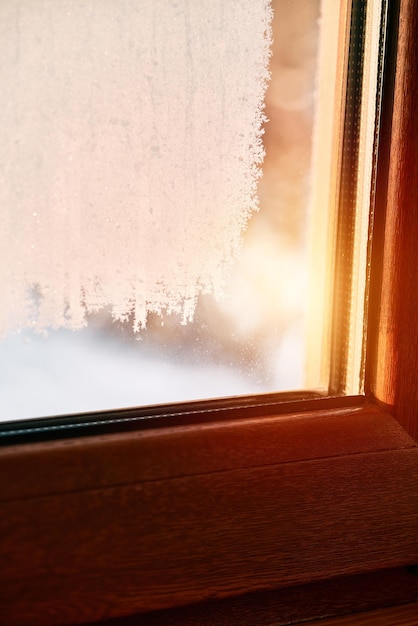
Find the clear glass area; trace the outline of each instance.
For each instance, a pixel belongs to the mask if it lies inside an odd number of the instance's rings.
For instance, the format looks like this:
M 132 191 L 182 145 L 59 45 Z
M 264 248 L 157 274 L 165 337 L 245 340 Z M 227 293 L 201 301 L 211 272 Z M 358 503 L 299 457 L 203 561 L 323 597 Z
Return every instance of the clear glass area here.
M 233 267 L 223 298 L 201 295 L 192 322 L 183 325 L 181 314 L 148 315 L 146 328 L 134 333 L 132 321 L 115 322 L 107 309 L 89 315 L 88 327 L 81 330 L 51 329 L 41 334 L 25 330 L 11 332 L 0 341 L 0 420 L 9 420 L 198 399 L 293 390 L 321 385 L 307 376 L 309 343 L 310 283 L 312 279 L 312 244 L 314 212 L 312 199 L 313 145 L 318 69 L 320 0 L 274 0 L 273 39 L 270 80 L 265 99 L 266 117 L 264 143 L 266 154 L 258 190 L 260 209 L 252 215 L 245 232 L 243 248 Z M 325 300 L 320 291 L 316 298 Z

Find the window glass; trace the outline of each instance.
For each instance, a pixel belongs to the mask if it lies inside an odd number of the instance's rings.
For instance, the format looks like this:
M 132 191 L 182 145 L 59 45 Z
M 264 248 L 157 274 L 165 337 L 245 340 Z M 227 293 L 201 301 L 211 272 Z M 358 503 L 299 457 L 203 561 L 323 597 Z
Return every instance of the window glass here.
M 0 415 L 4 420 L 207 398 L 304 389 L 325 389 L 329 346 L 328 316 L 323 312 L 331 307 L 329 299 L 335 206 L 318 187 L 318 171 L 329 196 L 335 175 L 330 164 L 335 153 L 335 105 L 341 95 L 336 56 L 346 17 L 342 8 L 317 0 L 274 0 L 270 67 L 271 76 L 265 93 L 264 158 L 256 195 L 260 210 L 250 212 L 242 233 L 242 248 L 228 267 L 222 294 L 199 293 L 192 317 L 186 309 L 150 311 L 138 319 L 138 302 L 121 309 L 126 320 L 113 319 L 117 296 L 111 309 L 108 302 L 96 312 L 87 310 L 87 327 L 79 330 L 60 328 L 27 329 L 19 322 L 0 340 Z M 120 48 L 107 48 L 121 30 L 103 16 L 107 11 L 122 24 L 140 19 L 148 2 L 107 0 L 99 3 L 102 29 L 96 32 L 97 3 L 49 2 L 43 0 L 3 1 L 0 10 L 0 21 L 3 34 L 3 87 L 11 116 L 20 113 L 7 93 L 7 81 L 25 105 L 26 116 L 12 153 L 2 150 L 4 180 L 13 180 L 15 205 L 7 208 L 3 222 L 9 234 L 22 227 L 30 237 L 45 226 L 39 202 L 52 202 L 51 197 L 42 197 L 42 180 L 35 177 L 36 197 L 31 224 L 21 224 L 19 198 L 29 198 L 22 190 L 27 182 L 19 177 L 23 161 L 31 156 L 31 177 L 39 171 L 45 174 L 41 160 L 46 156 L 40 137 L 53 124 L 57 144 L 48 150 L 51 169 L 61 149 L 74 164 L 65 164 L 74 179 L 70 195 L 74 202 L 93 185 L 95 147 L 84 143 L 98 141 L 103 150 L 112 151 L 112 126 L 129 145 L 133 160 L 148 155 L 163 142 L 164 128 L 152 128 L 147 136 L 138 138 L 132 130 L 137 109 L 121 77 L 125 76 L 130 41 L 120 40 Z M 122 113 L 100 125 L 91 110 L 91 126 L 79 140 L 78 110 L 71 110 L 64 123 L 74 123 L 74 128 L 63 132 L 64 145 L 60 144 L 60 120 L 43 118 L 33 102 L 44 96 L 58 111 L 66 110 L 65 90 L 51 89 L 55 79 L 60 85 L 60 72 L 66 72 L 67 84 L 102 93 L 104 99 L 119 92 Z M 193 17 L 188 1 L 161 0 L 161 11 L 168 10 L 172 21 L 162 18 L 167 38 L 179 36 L 178 21 L 182 22 L 184 35 L 194 37 L 183 25 L 191 15 L 196 24 L 206 24 L 209 18 L 221 32 L 216 40 L 221 47 L 229 44 L 222 20 L 235 18 L 234 30 L 249 26 L 232 0 L 230 16 L 222 1 L 212 13 L 206 4 L 197 2 Z M 115 161 L 107 173 L 110 199 L 117 203 L 117 189 L 132 182 L 133 193 L 150 194 L 158 191 L 159 181 L 152 178 L 153 190 L 138 189 Z M 161 60 L 162 36 L 157 23 L 142 47 L 131 43 L 150 68 Z M 94 78 L 90 68 L 85 83 L 71 80 L 74 73 L 85 73 L 85 63 L 92 63 L 89 31 L 102 56 Z M 91 155 L 92 165 L 86 173 L 68 143 L 73 135 L 74 144 Z M 34 281 L 30 290 L 34 312 L 44 305 L 45 294 Z M 106 263 L 107 222 L 97 236 L 97 245 Z M 71 31 L 73 49 L 71 54 L 60 44 L 56 29 L 62 34 Z M 177 162 L 165 174 L 175 190 L 181 169 Z M 223 163 L 219 161 L 210 173 L 215 197 Z M 205 151 L 205 142 L 214 138 L 197 133 L 193 150 Z M 194 82 L 193 58 L 189 59 L 188 74 L 179 69 L 179 78 Z M 194 100 L 194 115 L 207 113 L 205 98 Z M 222 81 L 233 81 L 230 71 L 215 64 L 207 66 L 215 72 L 222 69 Z M 1 133 L 9 139 L 7 114 L 0 114 Z M 45 76 L 45 84 L 31 82 L 32 63 L 45 65 L 32 68 L 37 76 Z M 219 88 L 219 93 L 203 92 L 206 99 L 224 97 L 227 89 Z M 92 227 L 78 216 L 74 218 L 74 229 Z M 209 41 L 202 40 L 206 55 L 222 54 L 221 49 L 207 49 Z M 129 220 L 110 227 L 123 229 L 129 238 Z M 258 88 L 262 88 L 266 67 L 261 62 Z M 233 102 L 236 117 L 249 110 Z M 196 129 L 196 124 L 184 125 L 192 136 Z M 258 2 L 258 10 L 268 10 L 268 3 Z M 3 262 L 3 273 L 16 271 Z M 167 249 L 166 268 L 173 262 Z M 69 264 L 73 261 L 69 246 L 66 259 Z M 19 265 L 19 254 L 13 254 L 14 264 Z M 107 199 L 107 185 L 99 192 Z M 237 62 L 234 71 L 246 72 Z M 191 184 L 199 185 L 198 171 Z M 171 238 L 161 231 L 161 238 L 168 242 Z M 110 220 L 106 207 L 103 220 Z M 4 246 L 14 246 L 12 237 Z M 0 254 L 8 259 L 4 247 Z M 244 215 L 239 206 L 236 215 Z

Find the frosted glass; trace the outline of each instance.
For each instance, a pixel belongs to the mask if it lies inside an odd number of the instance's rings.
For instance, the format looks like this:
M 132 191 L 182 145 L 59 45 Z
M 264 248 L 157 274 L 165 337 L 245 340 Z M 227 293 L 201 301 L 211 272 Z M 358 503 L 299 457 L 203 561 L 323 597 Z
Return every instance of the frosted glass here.
M 3 106 L 0 112 L 1 203 L 0 286 L 0 421 L 31 417 L 179 401 L 307 388 L 306 364 L 309 306 L 312 158 L 312 138 L 314 130 L 320 0 L 233 1 L 109 0 L 0 0 L 0 87 Z M 324 243 L 315 254 L 318 260 L 328 247 Z
M 183 322 L 191 321 L 199 293 L 221 294 L 232 263 L 241 246 L 241 236 L 249 218 L 258 205 L 256 190 L 263 155 L 262 136 L 263 109 L 271 41 L 271 8 L 268 0 L 212 0 L 206 3 L 183 0 L 2 0 L 0 7 L 0 123 L 1 197 L 0 333 L 12 328 L 79 328 L 86 325 L 86 314 L 110 306 L 114 318 L 124 321 L 133 313 L 134 330 L 145 327 L 148 312 L 181 313 Z

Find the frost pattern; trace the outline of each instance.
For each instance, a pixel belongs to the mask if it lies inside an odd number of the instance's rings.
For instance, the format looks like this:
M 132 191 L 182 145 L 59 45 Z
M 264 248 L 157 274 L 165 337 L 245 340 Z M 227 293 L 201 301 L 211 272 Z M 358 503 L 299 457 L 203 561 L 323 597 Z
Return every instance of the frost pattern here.
M 1 290 L 0 333 L 12 328 L 80 328 L 86 324 L 86 314 L 110 305 L 115 319 L 125 320 L 133 313 L 135 330 L 145 326 L 148 311 L 181 312 L 184 322 L 191 319 L 199 292 L 221 294 L 232 261 L 240 249 L 242 232 L 252 212 L 257 209 L 256 187 L 264 154 L 261 140 L 264 101 L 271 41 L 271 9 L 269 0 L 2 0 L 0 4 L 0 158 L 1 162 L 0 209 L 0 284 Z

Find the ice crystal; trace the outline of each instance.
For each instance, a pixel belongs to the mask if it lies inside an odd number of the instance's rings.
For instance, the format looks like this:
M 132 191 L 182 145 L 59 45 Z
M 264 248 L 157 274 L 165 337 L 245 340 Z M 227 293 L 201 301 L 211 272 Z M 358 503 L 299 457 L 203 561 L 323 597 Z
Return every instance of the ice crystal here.
M 242 232 L 252 212 L 257 208 L 256 184 L 263 155 L 262 140 L 263 105 L 271 40 L 271 9 L 269 0 L 213 0 L 206 2 L 187 0 L 19 0 L 2 0 L 0 7 L 0 148 L 1 170 L 0 203 L 0 283 L 1 289 L 0 332 L 12 328 L 78 328 L 85 325 L 86 313 L 111 305 L 114 317 L 123 321 L 133 314 L 135 330 L 145 326 L 148 311 L 180 312 L 185 322 L 191 318 L 200 292 L 221 293 L 230 265 L 240 248 Z

